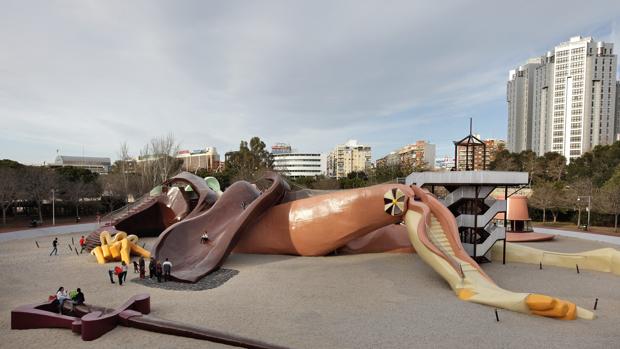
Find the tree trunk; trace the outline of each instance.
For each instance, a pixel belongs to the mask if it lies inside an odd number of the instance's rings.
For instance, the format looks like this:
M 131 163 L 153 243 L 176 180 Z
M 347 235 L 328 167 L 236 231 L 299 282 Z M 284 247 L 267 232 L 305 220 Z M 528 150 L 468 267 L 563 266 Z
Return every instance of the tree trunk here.
M 41 201 L 37 201 L 38 214 L 39 218 L 39 224 L 43 224 L 42 214 L 41 207 Z
M 556 223 L 557 221 L 557 212 L 554 212 L 552 209 L 551 213 L 552 211 L 553 219 L 553 223 Z
M 618 229 L 618 215 L 620 214 L 616 213 L 615 216 L 614 232 L 617 233 Z
M 546 221 L 546 210 L 547 209 L 543 208 L 543 223 L 547 222 Z
M 6 225 L 6 212 L 8 208 L 8 206 L 6 207 L 3 206 L 2 208 L 3 220 L 3 225 Z

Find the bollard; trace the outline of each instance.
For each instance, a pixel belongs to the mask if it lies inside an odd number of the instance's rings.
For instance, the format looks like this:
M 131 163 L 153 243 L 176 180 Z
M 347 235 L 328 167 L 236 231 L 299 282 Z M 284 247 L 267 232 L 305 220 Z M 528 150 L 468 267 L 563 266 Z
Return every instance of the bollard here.
M 540 262 L 539 265 L 539 270 L 540 270 L 544 269 L 542 267 L 542 262 Z
M 495 311 L 496 322 L 499 322 L 498 310 L 496 308 Z
M 77 247 L 75 247 L 75 251 L 77 256 L 79 256 L 79 251 L 78 253 Z
M 72 241 L 72 244 L 75 245 L 74 241 L 74 237 L 71 237 Z
M 597 308 L 598 300 L 598 298 L 595 299 L 594 310 L 598 309 Z
M 580 272 L 579 267 L 577 263 L 576 265 L 576 270 L 579 275 Z
M 39 242 L 35 240 L 35 241 L 37 248 L 40 248 L 38 243 Z
M 68 243 L 68 247 L 71 252 L 73 250 L 71 245 L 69 244 Z

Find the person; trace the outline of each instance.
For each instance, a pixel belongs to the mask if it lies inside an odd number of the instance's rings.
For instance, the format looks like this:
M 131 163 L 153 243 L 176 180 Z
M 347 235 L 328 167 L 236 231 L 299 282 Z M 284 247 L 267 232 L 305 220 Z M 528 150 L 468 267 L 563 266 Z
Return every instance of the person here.
M 126 280 L 128 269 L 128 268 L 127 264 L 123 261 L 121 263 L 122 274 L 121 272 L 122 280 L 124 283 Z
M 164 276 L 164 281 L 168 281 L 170 279 L 170 275 L 172 266 L 172 264 L 167 257 L 161 266 L 163 266 Z
M 123 282 L 123 270 L 121 266 L 115 266 L 114 269 L 114 273 L 117 275 L 119 283 L 119 286 L 122 286 Z
M 152 256 L 149 262 L 149 278 L 151 278 L 151 279 L 155 276 L 156 270 L 156 263 L 154 258 Z
M 96 219 L 98 225 L 99 224 L 101 223 L 101 216 L 98 212 L 96 215 Z
M 108 272 L 110 279 L 111 283 L 113 284 L 115 283 L 113 277 L 114 273 L 115 275 L 115 270 L 116 269 L 112 268 L 108 270 Z
M 141 256 L 139 259 L 139 267 L 140 279 L 144 279 L 145 277 L 145 261 L 143 257 Z
M 160 262 L 158 261 L 156 261 L 155 272 L 157 279 L 158 283 L 162 282 L 161 281 L 162 273 L 162 266 Z
M 208 242 L 208 238 L 209 240 L 208 234 L 205 232 L 206 233 L 202 234 L 201 239 L 201 244 L 207 244 Z
M 134 269 L 134 273 L 138 273 L 139 272 L 139 268 L 138 264 L 134 259 L 133 263 Z
M 52 244 L 53 248 L 51 252 L 50 253 L 50 257 L 53 254 L 57 255 L 58 238 L 57 237 L 53 240 Z
M 60 286 L 56 294 L 56 299 L 58 300 L 59 304 L 59 313 L 62 314 L 62 310 L 64 302 L 69 298 L 64 288 L 65 287 Z
M 85 237 L 82 235 L 79 241 L 79 243 L 81 247 L 80 253 L 81 255 L 84 249 L 85 249 L 86 245 Z
M 75 306 L 78 305 L 84 305 L 85 299 L 85 297 L 80 288 L 77 288 L 76 291 L 72 291 L 70 294 L 71 298 L 72 310 L 73 313 L 75 310 Z

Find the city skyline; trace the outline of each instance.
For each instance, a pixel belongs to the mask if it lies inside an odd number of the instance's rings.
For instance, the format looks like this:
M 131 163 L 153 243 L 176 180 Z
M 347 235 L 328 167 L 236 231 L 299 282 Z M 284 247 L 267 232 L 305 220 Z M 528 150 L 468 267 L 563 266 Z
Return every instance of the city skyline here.
M 100 3 L 68 3 L 64 6 L 41 3 L 36 10 L 22 2 L 2 5 L 0 43 L 7 50 L 0 58 L 0 156 L 33 165 L 53 161 L 57 152 L 67 155 L 105 156 L 115 159 L 121 142 L 127 141 L 133 157 L 152 138 L 172 132 L 184 148 L 215 146 L 221 154 L 238 148 L 239 141 L 258 136 L 268 145 L 284 141 L 303 151 L 326 153 L 336 145 L 352 138 L 372 147 L 373 161 L 406 144 L 423 138 L 437 145 L 437 158 L 453 153 L 452 142 L 467 134 L 469 116 L 474 118 L 474 132 L 485 138 L 507 139 L 506 71 L 572 36 L 591 36 L 620 48 L 620 5 L 613 1 L 600 1 L 586 13 L 578 5 L 557 7 L 551 2 L 538 4 L 526 26 L 499 3 L 485 2 L 436 8 L 408 2 L 388 8 L 377 3 L 361 5 L 355 2 L 290 4 L 276 2 L 239 5 L 196 2 L 183 6 L 155 3 L 110 4 Z M 551 13 L 572 21 L 548 20 Z

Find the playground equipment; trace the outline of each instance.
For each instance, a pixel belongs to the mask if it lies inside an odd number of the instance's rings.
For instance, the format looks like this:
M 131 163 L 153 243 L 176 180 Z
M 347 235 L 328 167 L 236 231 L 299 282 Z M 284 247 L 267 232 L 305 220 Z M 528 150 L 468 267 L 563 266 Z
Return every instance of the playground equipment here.
M 128 235 L 124 232 L 118 232 L 112 238 L 109 232 L 105 231 L 100 233 L 101 245 L 91 250 L 91 254 L 95 256 L 99 264 L 104 264 L 107 262 L 123 260 L 128 266 L 131 262 L 131 254 L 137 255 L 146 258 L 150 258 L 150 252 L 137 245 L 138 239 L 136 235 Z
M 394 252 L 416 251 L 420 257 L 444 278 L 460 299 L 525 313 L 561 319 L 594 319 L 594 314 L 568 301 L 544 295 L 510 292 L 499 287 L 482 270 L 474 258 L 485 256 L 490 248 L 501 250 L 501 258 L 511 260 L 518 255 L 516 250 L 495 242 L 506 238 L 502 227 L 491 227 L 493 242 L 473 240 L 469 247 L 462 244 L 463 234 L 453 212 L 430 193 L 414 185 L 386 184 L 363 188 L 338 191 L 317 191 L 307 190 L 291 192 L 285 181 L 276 173 L 267 173 L 259 183 L 262 191 L 256 185 L 243 181 L 234 182 L 209 208 L 204 207 L 165 229 L 160 235 L 151 252 L 159 259 L 168 258 L 173 264 L 172 278 L 184 282 L 195 282 L 220 267 L 231 252 L 317 256 L 335 253 Z M 468 189 L 462 189 L 451 197 L 457 203 L 456 194 L 475 202 L 484 202 L 492 210 L 472 219 L 475 232 L 489 231 L 488 221 L 504 206 L 480 196 L 480 192 L 490 193 L 491 189 L 486 187 L 506 183 L 505 173 L 495 174 L 470 173 L 469 176 L 484 176 L 495 180 L 490 183 L 477 183 L 473 190 L 475 195 L 471 199 Z M 620 261 L 613 250 L 607 252 L 608 270 L 618 270 Z M 573 256 L 558 256 L 558 265 L 571 265 Z M 206 186 L 208 196 L 218 197 L 210 186 Z M 466 229 L 470 223 L 467 216 L 461 219 Z M 192 182 L 191 174 L 182 174 L 182 178 Z M 137 222 L 142 214 L 136 213 L 132 218 Z M 524 259 L 539 259 L 534 253 Z M 459 178 L 464 187 L 467 178 Z
M 58 305 L 52 301 L 36 304 L 19 306 L 11 312 L 11 329 L 60 328 L 67 328 L 80 335 L 83 341 L 95 340 L 119 325 L 160 333 L 211 341 L 244 348 L 272 349 L 283 348 L 278 346 L 222 332 L 185 324 L 148 315 L 151 310 L 150 296 L 146 294 L 139 294 L 132 297 L 118 308 L 113 309 L 92 305 L 78 305 L 72 310 L 70 305 L 65 304 L 62 312 L 70 315 L 64 315 L 57 313 Z

